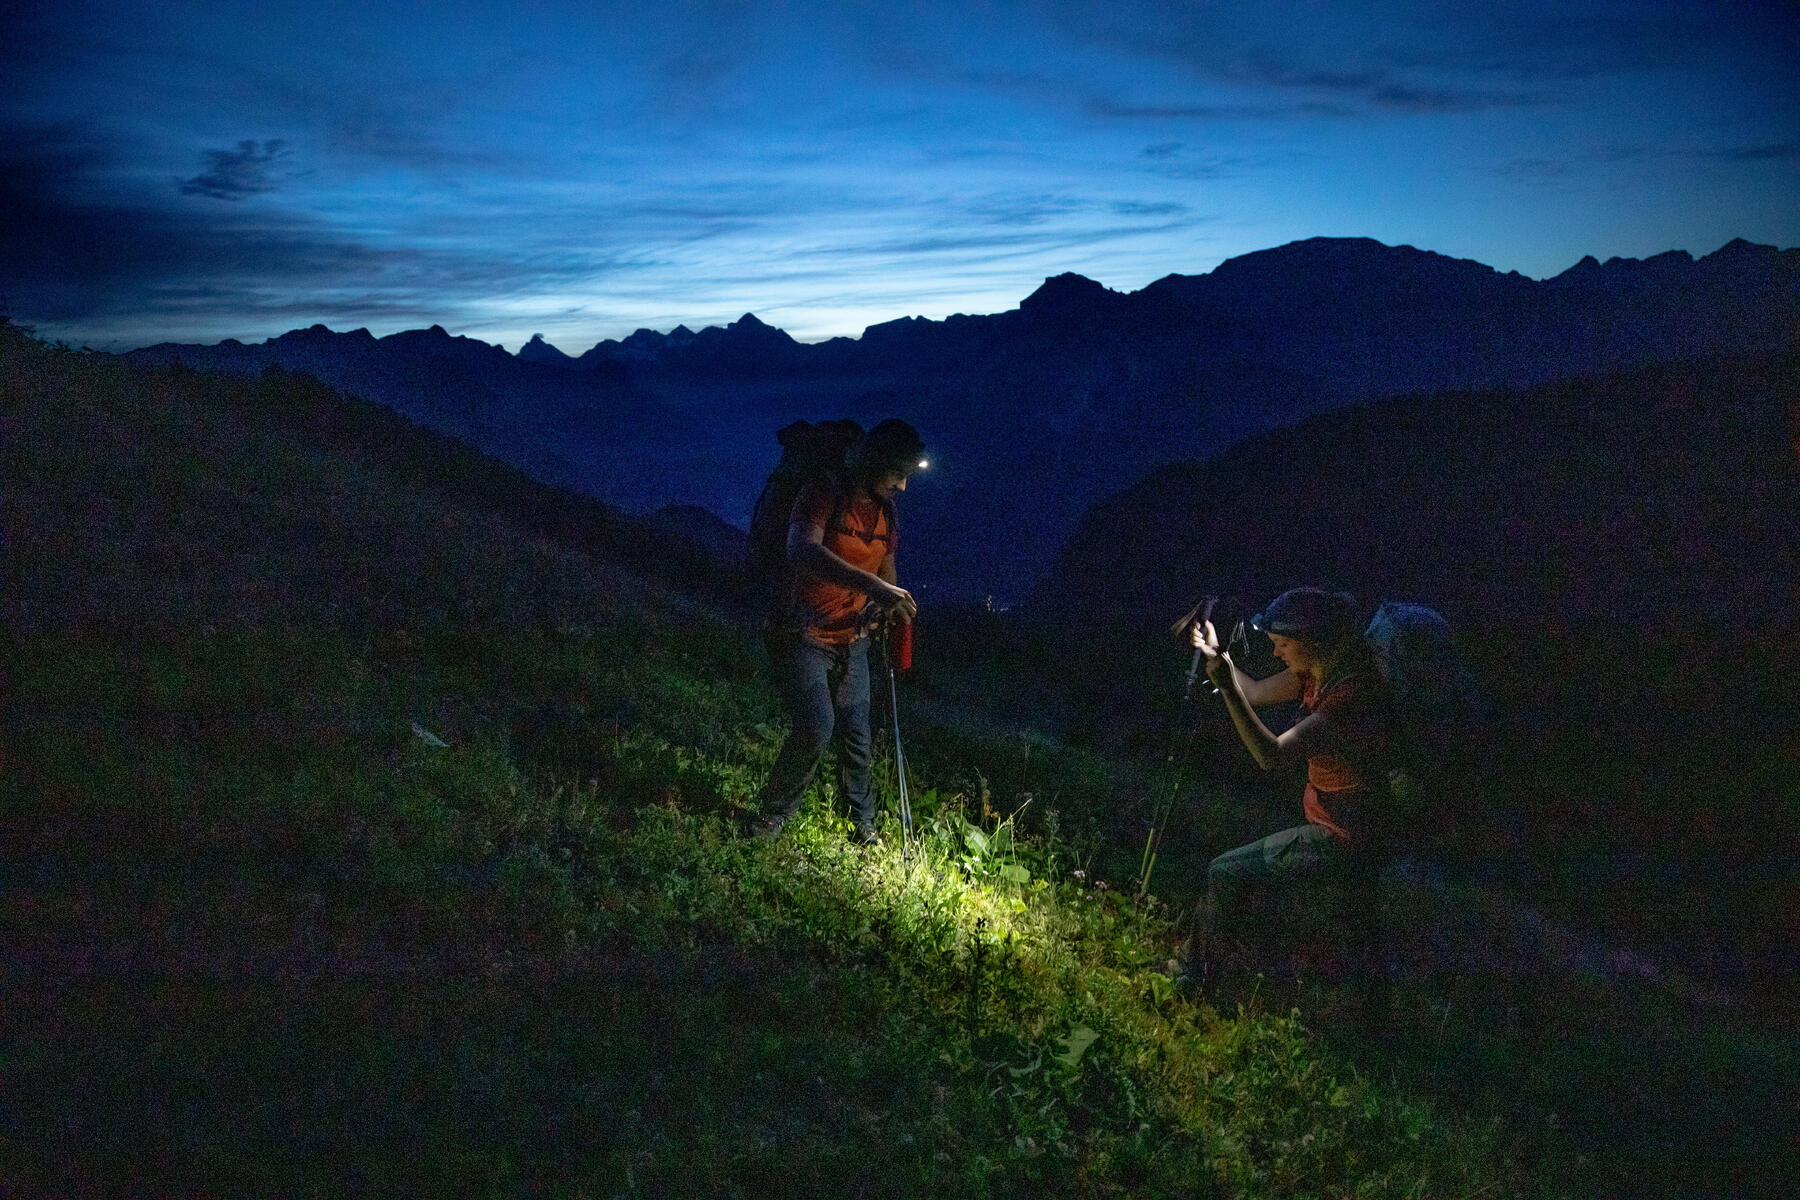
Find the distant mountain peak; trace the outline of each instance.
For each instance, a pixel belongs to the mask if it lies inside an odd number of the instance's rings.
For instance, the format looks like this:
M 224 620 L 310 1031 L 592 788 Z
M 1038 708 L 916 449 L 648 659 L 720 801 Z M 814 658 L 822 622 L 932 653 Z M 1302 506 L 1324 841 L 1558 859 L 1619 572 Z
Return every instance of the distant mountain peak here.
M 1711 254 L 1705 256 L 1702 261 L 1716 265 L 1748 264 L 1753 263 L 1757 264 L 1778 261 L 1785 253 L 1776 246 L 1750 242 L 1742 238 L 1735 238 Z
M 757 345 L 777 345 L 784 346 L 794 344 L 792 338 L 786 331 L 767 324 L 751 313 L 747 313 L 727 327 L 726 333 L 736 342 Z
M 268 339 L 266 344 L 316 343 L 340 337 L 323 323 L 316 323 L 303 329 L 294 329 L 277 337 Z
M 560 366 L 566 366 L 575 362 L 572 357 L 546 341 L 542 333 L 534 333 L 530 340 L 518 350 L 516 357 L 524 361 L 554 364 Z
M 1260 276 L 1360 277 L 1409 275 L 1436 278 L 1457 276 L 1471 279 L 1497 276 L 1497 272 L 1487 264 L 1420 249 L 1409 244 L 1389 245 L 1367 237 L 1315 237 L 1237 256 L 1220 263 L 1212 273 L 1216 278 L 1231 279 Z
M 1020 311 L 1038 315 L 1056 315 L 1095 310 L 1098 306 L 1123 297 L 1093 280 L 1072 271 L 1046 278 L 1042 285 L 1021 302 Z

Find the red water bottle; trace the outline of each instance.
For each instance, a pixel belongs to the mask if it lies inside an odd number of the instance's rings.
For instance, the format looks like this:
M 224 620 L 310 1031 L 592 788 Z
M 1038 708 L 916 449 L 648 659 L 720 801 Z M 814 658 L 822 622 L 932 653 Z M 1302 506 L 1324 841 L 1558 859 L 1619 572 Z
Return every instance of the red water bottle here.
M 896 621 L 889 624 L 888 646 L 891 666 L 896 670 L 909 670 L 912 666 L 913 636 L 913 621 Z

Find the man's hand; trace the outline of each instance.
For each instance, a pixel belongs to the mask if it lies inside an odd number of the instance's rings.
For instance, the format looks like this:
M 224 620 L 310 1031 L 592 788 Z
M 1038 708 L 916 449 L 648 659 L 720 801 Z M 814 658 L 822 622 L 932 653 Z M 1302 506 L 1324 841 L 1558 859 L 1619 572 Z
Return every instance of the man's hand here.
M 884 584 L 886 590 L 873 596 L 874 601 L 888 616 L 910 623 L 917 613 L 917 603 L 907 590 L 892 584 Z

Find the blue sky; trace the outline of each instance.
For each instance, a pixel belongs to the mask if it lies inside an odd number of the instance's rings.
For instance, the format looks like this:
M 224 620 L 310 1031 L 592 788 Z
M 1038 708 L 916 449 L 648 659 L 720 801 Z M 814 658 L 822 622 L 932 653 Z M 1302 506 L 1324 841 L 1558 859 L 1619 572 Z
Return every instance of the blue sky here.
M 725 323 L 748 311 L 809 341 L 888 319 L 1011 309 L 1047 276 L 1074 270 L 1121 291 L 1305 236 L 1369 236 L 1547 277 L 1587 255 L 1707 254 L 1732 238 L 1800 246 L 1800 9 L 1789 3 L 1421 3 L 781 4 L 25 3 L 0 0 L 0 290 L 13 317 L 46 335 L 115 350 L 162 340 L 260 339 L 315 322 L 384 334 L 434 323 L 514 349 L 536 331 L 573 353 L 635 329 Z

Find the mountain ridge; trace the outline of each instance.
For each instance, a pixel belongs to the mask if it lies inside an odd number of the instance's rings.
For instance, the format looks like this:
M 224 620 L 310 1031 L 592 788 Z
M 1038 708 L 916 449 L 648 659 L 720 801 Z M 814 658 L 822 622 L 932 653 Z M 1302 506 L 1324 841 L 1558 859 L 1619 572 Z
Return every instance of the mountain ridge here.
M 1069 272 L 1048 279 L 1010 311 L 933 320 L 909 316 L 868 326 L 861 337 L 803 344 L 749 312 L 725 327 L 640 331 L 572 358 L 535 339 L 517 355 L 434 327 L 379 339 L 312 328 L 256 345 L 155 346 L 125 357 L 255 372 L 272 362 L 381 401 L 554 481 L 639 513 L 674 504 L 701 505 L 740 527 L 777 451 L 772 432 L 797 418 L 905 416 L 924 432 L 936 466 L 907 499 L 911 573 L 928 596 L 1016 601 L 1042 579 L 1063 539 L 1090 505 L 1166 464 L 1214 453 L 1239 440 L 1337 407 L 1434 392 L 1522 388 L 1684 359 L 1778 351 L 1800 345 L 1800 252 L 1735 240 L 1699 260 L 1680 252 L 1581 264 L 1542 282 L 1414 247 L 1318 237 L 1230 259 L 1205 276 L 1171 275 L 1126 294 Z M 1031 537 L 1008 533 L 1029 512 Z

